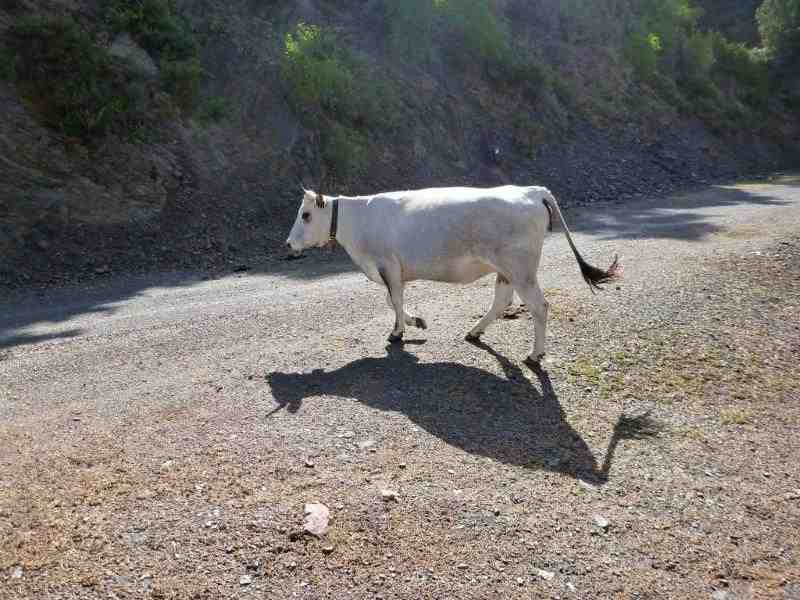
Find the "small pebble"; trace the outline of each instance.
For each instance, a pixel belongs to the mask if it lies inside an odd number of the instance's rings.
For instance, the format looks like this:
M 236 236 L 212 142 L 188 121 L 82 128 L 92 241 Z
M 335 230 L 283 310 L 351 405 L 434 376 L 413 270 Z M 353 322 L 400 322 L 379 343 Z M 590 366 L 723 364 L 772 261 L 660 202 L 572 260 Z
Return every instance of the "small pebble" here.
M 380 491 L 381 499 L 386 502 L 392 501 L 397 502 L 398 500 L 398 495 L 397 491 L 390 489 L 383 489 Z
M 240 579 L 239 581 L 240 585 L 245 586 L 249 586 L 252 582 L 252 576 L 248 575 L 243 575 Z
M 599 514 L 595 514 L 593 517 L 594 524 L 598 527 L 604 530 L 608 529 L 610 524 L 609 521 Z

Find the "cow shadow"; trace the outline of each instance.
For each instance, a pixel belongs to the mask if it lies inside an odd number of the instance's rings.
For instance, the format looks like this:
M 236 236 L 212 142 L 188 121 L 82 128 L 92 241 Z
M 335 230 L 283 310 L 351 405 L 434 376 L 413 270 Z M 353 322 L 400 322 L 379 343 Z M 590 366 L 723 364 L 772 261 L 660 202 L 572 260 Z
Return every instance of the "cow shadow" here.
M 360 359 L 331 371 L 315 370 L 310 373 L 271 373 L 266 376 L 279 407 L 294 414 L 305 400 L 323 394 L 353 399 L 376 409 L 403 413 L 418 426 L 447 443 L 471 454 L 526 468 L 549 470 L 598 485 L 608 482 L 614 454 L 620 439 L 648 436 L 655 431 L 650 417 L 620 417 L 601 463 L 597 461 L 589 446 L 567 420 L 547 372 L 539 367 L 534 369 L 537 387 L 517 365 L 481 342 L 474 344 L 496 357 L 506 378 L 479 368 L 451 362 L 421 363 L 401 346 L 388 346 L 386 357 Z

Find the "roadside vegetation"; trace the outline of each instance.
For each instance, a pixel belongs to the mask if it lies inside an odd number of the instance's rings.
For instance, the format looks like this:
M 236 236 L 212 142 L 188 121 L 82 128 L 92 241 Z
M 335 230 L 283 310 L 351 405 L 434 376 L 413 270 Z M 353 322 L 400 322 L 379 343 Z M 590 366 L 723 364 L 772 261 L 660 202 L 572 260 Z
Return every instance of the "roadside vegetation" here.
M 538 111 L 557 121 L 567 114 L 579 115 L 593 122 L 627 118 L 631 110 L 672 110 L 698 117 L 719 132 L 741 127 L 764 128 L 773 114 L 798 105 L 797 92 L 781 86 L 781 73 L 797 59 L 800 42 L 800 0 L 764 0 L 755 16 L 763 45 L 751 48 L 701 25 L 702 10 L 690 0 L 638 0 L 621 5 L 583 0 L 530 4 L 513 0 L 501 13 L 490 0 L 374 0 L 363 7 L 365 21 L 373 24 L 384 54 L 375 61 L 327 23 L 274 23 L 280 31 L 279 72 L 291 107 L 304 125 L 318 132 L 324 160 L 344 178 L 361 174 L 374 140 L 397 132 L 405 96 L 414 93 L 400 82 L 399 71 L 405 67 L 423 69 L 442 64 L 460 77 L 482 79 L 492 90 L 520 101 L 518 142 L 528 155 L 547 126 L 531 115 Z M 204 76 L 199 37 L 171 0 L 111 0 L 99 11 L 100 19 L 22 15 L 10 29 L 0 49 L 0 78 L 17 83 L 29 106 L 44 122 L 68 135 L 91 140 L 111 132 L 134 137 L 151 119 L 195 117 L 202 125 L 226 119 L 233 107 L 219 98 L 201 98 L 200 89 Z M 512 32 L 516 17 L 546 24 L 554 45 L 599 48 L 613 73 L 576 93 L 576 70 L 568 71 L 544 53 L 541 44 Z M 109 51 L 109 40 L 126 33 L 151 57 L 159 72 L 155 82 L 147 79 Z M 219 16 L 209 17 L 208 29 L 217 30 Z
M 10 28 L 0 49 L 0 78 L 15 83 L 26 104 L 44 123 L 68 136 L 90 142 L 111 133 L 132 140 L 143 140 L 151 126 L 160 119 L 192 115 L 198 107 L 199 87 L 203 75 L 197 43 L 187 21 L 181 17 L 170 0 L 116 0 L 108 5 L 100 22 L 90 22 L 69 16 L 22 15 Z M 112 53 L 108 44 L 100 41 L 103 37 L 112 38 L 125 32 L 149 53 L 158 67 L 158 77 L 149 78 L 133 67 L 127 60 Z M 219 103 L 205 102 L 201 116 L 205 122 L 222 118 L 224 111 Z
M 280 70 L 287 86 L 289 101 L 302 122 L 308 127 L 318 132 L 321 158 L 339 177 L 357 176 L 365 166 L 369 150 L 368 132 L 378 133 L 392 131 L 397 125 L 398 105 L 391 81 L 378 72 L 336 40 L 332 32 L 319 26 L 300 23 L 290 32 L 286 34 Z
M 701 119 L 712 129 L 721 133 L 741 128 L 762 129 L 793 100 L 786 95 L 777 105 L 773 99 L 779 77 L 775 64 L 797 54 L 799 0 L 766 0 L 758 11 L 758 23 L 764 47 L 750 47 L 700 26 L 703 11 L 690 0 L 639 0 L 620 7 L 580 0 L 556 3 L 547 10 L 512 2 L 506 13 L 538 11 L 560 27 L 563 44 L 589 43 L 606 48 L 610 62 L 622 70 L 622 89 L 610 79 L 596 82 L 578 100 L 572 74 L 550 66 L 531 46 L 520 42 L 511 32 L 508 14 L 499 14 L 490 0 L 409 0 L 402 2 L 379 0 L 368 5 L 372 16 L 380 25 L 388 66 L 407 64 L 421 69 L 442 61 L 464 77 L 476 76 L 503 94 L 518 96 L 523 105 L 554 114 L 577 113 L 595 123 L 628 118 L 630 111 L 674 111 Z M 391 70 L 378 74 L 357 60 L 345 42 L 321 25 L 300 24 L 286 36 L 282 71 L 292 105 L 307 125 L 318 128 L 327 140 L 324 146 L 325 161 L 347 175 L 359 172 L 367 150 L 366 133 L 386 129 L 388 107 L 382 98 L 392 97 Z M 522 110 L 515 118 L 517 148 L 531 156 L 548 127 Z M 379 82 L 377 88 L 362 83 L 368 75 Z M 319 115 L 327 118 L 321 127 Z

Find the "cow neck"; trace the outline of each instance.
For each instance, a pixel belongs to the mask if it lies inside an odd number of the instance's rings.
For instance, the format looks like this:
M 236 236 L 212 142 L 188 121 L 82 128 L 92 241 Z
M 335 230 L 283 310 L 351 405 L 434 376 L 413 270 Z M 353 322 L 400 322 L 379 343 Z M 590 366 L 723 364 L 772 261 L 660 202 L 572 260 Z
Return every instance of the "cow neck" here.
M 334 224 L 334 214 L 336 214 L 336 222 L 335 241 L 345 249 L 349 254 L 353 247 L 354 241 L 353 222 L 353 218 L 358 216 L 353 212 L 358 210 L 355 204 L 357 201 L 351 198 L 344 197 L 337 198 L 338 206 L 334 210 L 333 200 L 330 201 L 331 207 L 331 229 L 333 232 Z

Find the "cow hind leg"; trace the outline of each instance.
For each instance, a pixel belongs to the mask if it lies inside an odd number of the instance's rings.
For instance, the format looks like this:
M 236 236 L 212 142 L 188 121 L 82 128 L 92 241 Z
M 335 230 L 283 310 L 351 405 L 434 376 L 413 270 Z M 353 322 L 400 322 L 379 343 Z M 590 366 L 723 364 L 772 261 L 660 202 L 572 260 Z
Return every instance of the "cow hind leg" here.
M 497 319 L 502 312 L 511 302 L 513 298 L 513 288 L 508 280 L 498 272 L 495 285 L 495 293 L 493 303 L 490 309 L 483 317 L 469 332 L 466 337 L 467 340 L 477 340 L 485 331 L 488 326 Z
M 535 331 L 534 329 L 535 339 L 533 349 L 530 355 L 527 357 L 526 362 L 537 364 L 541 361 L 545 354 L 547 318 L 549 306 L 537 281 L 534 280 L 516 287 L 517 292 L 526 304 L 534 319 Z
M 405 318 L 406 314 L 403 307 L 403 297 L 404 287 L 400 276 L 399 269 L 395 269 L 383 267 L 379 269 L 379 273 L 384 283 L 387 287 L 390 303 L 395 312 L 395 325 L 387 341 L 394 343 L 401 341 L 403 337 L 406 322 Z
M 423 330 L 427 329 L 427 323 L 423 318 L 416 316 L 411 315 L 404 311 L 403 313 L 403 317 L 405 325 L 415 327 Z M 395 308 L 391 297 L 391 294 L 387 292 L 386 299 L 390 307 Z

